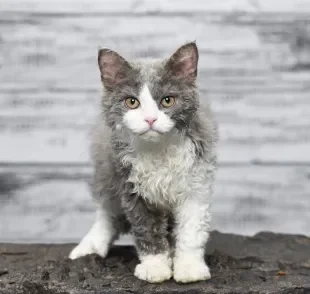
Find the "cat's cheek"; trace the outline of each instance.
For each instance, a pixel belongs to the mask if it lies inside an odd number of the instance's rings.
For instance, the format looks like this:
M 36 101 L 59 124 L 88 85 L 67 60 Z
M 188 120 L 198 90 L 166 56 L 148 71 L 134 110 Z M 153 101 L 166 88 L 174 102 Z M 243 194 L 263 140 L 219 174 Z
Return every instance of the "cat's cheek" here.
M 131 131 L 136 134 L 140 134 L 146 132 L 149 128 L 148 124 L 144 121 L 144 117 L 140 108 L 139 109 L 129 110 L 127 111 L 123 117 L 123 124 Z
M 161 111 L 159 114 L 158 119 L 155 123 L 155 129 L 162 133 L 166 133 L 172 130 L 173 127 L 174 129 L 175 123 L 168 115 Z

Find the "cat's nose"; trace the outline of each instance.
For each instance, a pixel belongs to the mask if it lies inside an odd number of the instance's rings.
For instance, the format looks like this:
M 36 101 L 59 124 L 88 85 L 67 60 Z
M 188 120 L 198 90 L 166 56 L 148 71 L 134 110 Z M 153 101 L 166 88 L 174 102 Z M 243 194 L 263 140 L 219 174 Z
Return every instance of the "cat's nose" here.
M 151 127 L 157 119 L 158 118 L 146 118 L 145 120 Z

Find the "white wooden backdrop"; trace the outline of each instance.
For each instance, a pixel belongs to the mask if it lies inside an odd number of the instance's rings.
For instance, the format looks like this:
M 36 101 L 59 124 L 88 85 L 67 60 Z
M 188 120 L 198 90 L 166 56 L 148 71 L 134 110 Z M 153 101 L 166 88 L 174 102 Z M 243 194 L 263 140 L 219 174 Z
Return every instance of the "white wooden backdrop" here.
M 80 0 L 76 1 L 0 0 L 0 240 L 57 241 L 77 240 L 89 227 L 93 217 L 87 181 L 91 172 L 88 151 L 88 132 L 99 109 L 100 85 L 96 56 L 98 47 L 107 45 L 128 57 L 168 56 L 182 43 L 196 39 L 200 50 L 200 83 L 204 101 L 211 100 L 220 125 L 219 169 L 214 200 L 214 229 L 251 235 L 259 230 L 269 230 L 310 234 L 310 21 L 310 1 L 302 0 L 195 0 L 189 1 L 165 0 Z

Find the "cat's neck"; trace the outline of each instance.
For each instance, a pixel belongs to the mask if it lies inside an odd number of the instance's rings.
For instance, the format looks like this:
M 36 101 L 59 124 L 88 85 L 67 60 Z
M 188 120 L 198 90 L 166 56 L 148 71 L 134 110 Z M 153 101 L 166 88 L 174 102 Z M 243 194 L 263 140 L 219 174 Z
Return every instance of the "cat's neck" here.
M 156 152 L 160 152 L 164 150 L 165 150 L 171 146 L 179 145 L 183 143 L 184 141 L 184 134 L 179 133 L 178 131 L 174 130 L 166 134 L 162 135 L 157 139 L 153 141 L 145 140 L 141 138 L 137 137 L 136 136 L 132 142 L 132 147 L 138 151 L 142 151 L 149 152 L 147 151 Z
M 130 150 L 135 153 L 144 152 L 148 153 L 153 152 L 158 153 L 162 152 L 166 150 L 171 146 L 181 145 L 185 139 L 185 134 L 182 133 L 175 129 L 172 130 L 172 131 L 166 134 L 160 135 L 157 139 L 152 141 L 143 139 L 143 138 L 129 134 L 126 131 L 118 133 L 117 137 L 117 141 L 121 141 L 129 147 L 128 151 Z

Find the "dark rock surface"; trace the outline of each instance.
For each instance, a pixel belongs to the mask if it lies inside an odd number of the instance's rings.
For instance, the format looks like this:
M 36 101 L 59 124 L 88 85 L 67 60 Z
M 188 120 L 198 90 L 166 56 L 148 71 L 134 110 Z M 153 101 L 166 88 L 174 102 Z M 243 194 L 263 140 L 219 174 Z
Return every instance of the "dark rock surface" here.
M 171 280 L 162 284 L 152 284 L 136 279 L 133 275 L 134 268 L 138 261 L 134 248 L 127 246 L 112 248 L 108 257 L 103 259 L 95 255 L 87 256 L 75 261 L 67 260 L 68 253 L 75 244 L 53 245 L 40 245 L 0 244 L 0 293 L 27 293 L 31 294 L 74 293 L 181 293 L 310 293 L 310 238 L 298 235 L 288 235 L 263 232 L 251 237 L 247 237 L 213 232 L 207 248 L 206 260 L 211 268 L 212 279 L 208 281 L 184 285 L 178 284 Z

